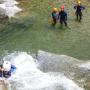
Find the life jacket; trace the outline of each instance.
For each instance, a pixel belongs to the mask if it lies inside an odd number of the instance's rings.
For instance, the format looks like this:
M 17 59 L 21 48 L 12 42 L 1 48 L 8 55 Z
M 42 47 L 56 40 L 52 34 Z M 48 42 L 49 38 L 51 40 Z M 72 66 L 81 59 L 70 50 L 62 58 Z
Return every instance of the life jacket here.
M 3 73 L 3 77 L 8 78 L 11 76 L 11 72 L 9 71 L 4 71 Z
M 3 77 L 8 78 L 12 75 L 11 74 L 15 72 L 16 71 L 16 67 L 15 66 L 11 64 L 11 66 L 10 71 L 3 71 Z M 2 71 L 1 73 L 1 78 L 2 76 Z
M 52 18 L 56 20 L 58 19 L 58 13 L 52 13 Z

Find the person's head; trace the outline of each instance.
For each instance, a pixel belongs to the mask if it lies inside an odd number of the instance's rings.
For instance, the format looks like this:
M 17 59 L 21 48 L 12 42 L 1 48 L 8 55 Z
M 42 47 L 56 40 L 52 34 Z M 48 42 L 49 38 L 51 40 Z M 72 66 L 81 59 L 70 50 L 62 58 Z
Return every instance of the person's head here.
M 4 61 L 3 66 L 3 68 L 6 70 L 4 71 L 9 71 L 11 68 L 11 63 L 8 61 Z
M 81 5 L 81 1 L 77 1 L 79 2 L 76 4 Z
M 60 7 L 61 11 L 64 11 L 65 6 L 63 5 Z
M 53 13 L 57 13 L 58 11 L 58 9 L 57 8 L 53 8 L 52 11 Z

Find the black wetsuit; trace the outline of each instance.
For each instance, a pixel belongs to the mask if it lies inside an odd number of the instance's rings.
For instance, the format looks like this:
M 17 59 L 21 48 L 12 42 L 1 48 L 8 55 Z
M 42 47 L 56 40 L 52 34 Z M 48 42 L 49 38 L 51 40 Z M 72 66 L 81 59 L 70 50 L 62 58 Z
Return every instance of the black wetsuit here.
M 60 11 L 59 14 L 60 23 L 63 27 L 63 23 L 64 23 L 66 27 L 67 25 L 67 13 L 64 11 Z
M 82 10 L 84 10 L 86 8 L 80 5 L 76 5 L 78 6 L 74 6 L 74 9 L 76 9 L 76 13 L 75 11 L 76 16 L 76 20 L 81 21 L 82 19 Z

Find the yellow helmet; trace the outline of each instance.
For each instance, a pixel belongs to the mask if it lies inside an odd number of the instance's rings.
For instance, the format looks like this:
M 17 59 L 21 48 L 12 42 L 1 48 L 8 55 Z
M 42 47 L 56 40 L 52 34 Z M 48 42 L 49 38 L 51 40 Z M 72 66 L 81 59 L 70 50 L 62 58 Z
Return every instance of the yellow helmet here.
M 79 6 L 81 3 L 81 1 L 78 1 Z
M 58 12 L 58 9 L 57 8 L 53 8 L 52 12 Z

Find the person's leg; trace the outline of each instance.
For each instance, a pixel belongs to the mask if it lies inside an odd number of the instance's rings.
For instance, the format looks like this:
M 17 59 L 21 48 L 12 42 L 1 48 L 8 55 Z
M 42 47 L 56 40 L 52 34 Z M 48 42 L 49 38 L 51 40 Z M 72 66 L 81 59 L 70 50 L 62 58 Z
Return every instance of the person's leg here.
M 82 12 L 80 12 L 79 15 L 79 22 L 81 22 L 82 18 Z
M 54 19 L 53 18 L 52 25 L 54 28 L 55 26 L 57 21 Z
M 65 20 L 63 21 L 66 27 L 67 27 L 67 21 Z
M 76 20 L 78 21 L 78 12 L 75 12 L 76 16 Z
M 60 20 L 61 28 L 63 28 L 63 20 L 62 19 Z

